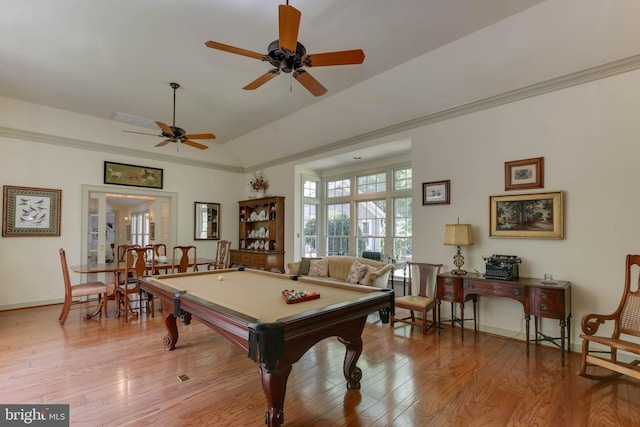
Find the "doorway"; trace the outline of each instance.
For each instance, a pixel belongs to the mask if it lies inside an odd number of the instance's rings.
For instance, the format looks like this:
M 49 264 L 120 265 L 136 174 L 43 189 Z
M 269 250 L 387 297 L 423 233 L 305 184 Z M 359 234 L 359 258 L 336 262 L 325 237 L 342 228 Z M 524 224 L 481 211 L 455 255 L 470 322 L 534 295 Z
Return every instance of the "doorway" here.
M 118 245 L 144 242 L 149 243 L 164 243 L 169 247 L 175 246 L 177 231 L 177 193 L 146 189 L 82 185 L 82 236 L 81 249 L 85 261 L 101 263 L 114 260 L 117 256 L 116 252 Z

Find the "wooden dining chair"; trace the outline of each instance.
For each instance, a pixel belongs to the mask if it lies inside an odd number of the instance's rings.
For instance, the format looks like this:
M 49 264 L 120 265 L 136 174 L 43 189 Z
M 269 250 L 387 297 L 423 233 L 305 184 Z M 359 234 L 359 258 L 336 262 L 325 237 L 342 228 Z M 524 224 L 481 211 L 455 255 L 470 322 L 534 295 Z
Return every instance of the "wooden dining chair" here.
M 173 272 L 183 273 L 188 271 L 190 264 L 190 259 L 193 259 L 193 264 L 192 271 L 198 271 L 196 263 L 195 263 L 197 255 L 197 248 L 194 246 L 175 246 L 173 249 L 172 266 L 173 264 Z
M 126 261 L 125 260 L 126 251 L 130 248 L 138 248 L 141 246 L 137 244 L 133 245 L 129 244 L 125 244 L 123 245 L 119 245 L 117 248 L 117 261 L 122 262 Z
M 106 316 L 107 287 L 104 283 L 99 281 L 82 283 L 74 285 L 71 283 L 65 250 L 60 247 L 59 252 L 61 263 L 65 288 L 65 297 L 61 313 L 59 317 L 59 321 L 60 325 L 64 325 L 71 309 L 88 308 L 96 305 L 88 301 L 84 301 L 74 300 L 74 298 L 81 297 L 88 297 L 94 295 L 98 295 L 98 300 L 97 309 L 91 314 L 85 314 L 83 318 L 89 319 L 99 314 L 104 310 Z
M 220 240 L 218 243 L 216 256 L 215 258 L 215 262 L 208 264 L 208 270 L 225 269 L 229 267 L 229 250 L 231 242 L 227 240 Z
M 400 322 L 421 327 L 423 334 L 427 334 L 428 330 L 437 325 L 435 292 L 436 290 L 436 279 L 443 265 L 438 264 L 411 262 L 407 262 L 408 274 L 407 282 L 408 284 L 408 295 L 395 298 L 395 306 L 396 310 L 399 308 L 409 310 L 411 316 L 403 318 L 396 317 L 396 314 L 392 314 L 390 321 L 391 329 L 396 322 Z M 430 310 L 432 313 L 432 321 L 428 322 L 427 315 Z M 416 282 L 418 284 L 417 293 L 413 286 Z M 418 319 L 414 313 L 418 311 L 421 315 Z
M 161 243 L 158 243 L 154 244 L 150 244 L 146 246 L 154 250 L 155 257 L 157 258 L 161 256 L 167 256 L 167 253 L 166 244 Z
M 142 313 L 142 308 L 145 307 L 150 311 L 153 317 L 154 309 L 154 305 L 153 298 L 144 293 L 140 292 L 139 279 L 147 274 L 149 266 L 153 266 L 155 260 L 154 251 L 139 246 L 128 248 L 125 253 L 125 262 L 124 279 L 118 285 L 116 291 L 118 295 L 118 315 L 120 315 L 120 307 L 124 309 L 125 322 L 128 322 L 129 313 L 140 316 Z M 130 296 L 138 294 L 137 301 L 138 313 L 135 313 L 130 303 Z

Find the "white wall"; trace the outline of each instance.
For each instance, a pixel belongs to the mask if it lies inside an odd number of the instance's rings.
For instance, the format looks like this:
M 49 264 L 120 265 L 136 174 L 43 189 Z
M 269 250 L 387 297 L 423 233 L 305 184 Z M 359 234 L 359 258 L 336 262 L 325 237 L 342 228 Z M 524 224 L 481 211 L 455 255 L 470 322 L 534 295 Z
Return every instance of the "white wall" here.
M 571 340 L 579 344 L 580 320 L 587 313 L 611 313 L 618 305 L 624 280 L 625 255 L 629 253 L 640 253 L 640 224 L 636 213 L 640 208 L 637 185 L 640 180 L 640 145 L 637 140 L 640 133 L 640 71 L 634 71 L 422 127 L 384 138 L 384 142 L 400 138 L 411 138 L 414 182 L 413 237 L 414 260 L 445 263 L 445 270 L 451 270 L 455 248 L 443 245 L 445 224 L 459 221 L 472 224 L 476 243 L 463 249 L 466 270 L 485 272 L 483 256 L 495 254 L 512 254 L 521 257 L 520 276 L 525 277 L 542 277 L 544 273 L 552 273 L 555 279 L 572 281 L 572 313 Z M 563 190 L 565 210 L 565 238 L 561 240 L 489 238 L 489 196 L 542 192 Z M 520 303 L 504 298 L 480 297 L 480 329 L 523 338 L 524 316 Z M 505 192 L 504 187 L 504 162 L 533 157 L 545 157 L 545 189 Z M 281 195 L 288 196 L 287 215 L 293 214 L 293 200 L 295 165 L 291 163 L 265 172 Z M 451 205 L 421 206 L 421 183 L 451 179 Z M 288 249 L 294 247 L 294 229 L 287 226 L 287 261 L 301 257 Z M 542 327 L 548 332 L 559 335 L 558 321 L 545 319 Z M 448 316 L 448 304 L 443 304 L 443 317 Z
M 65 248 L 69 265 L 81 264 L 81 184 L 103 185 L 103 160 L 162 168 L 164 172 L 164 191 L 178 193 L 178 211 L 177 244 L 198 246 L 198 257 L 214 258 L 218 241 L 194 241 L 194 201 L 221 203 L 221 239 L 232 240 L 232 247 L 237 246 L 237 202 L 244 189 L 242 174 L 110 154 L 36 142 L 0 137 L 0 185 L 62 189 L 61 228 L 61 237 L 0 237 L 0 309 L 37 305 L 62 300 L 64 293 L 58 248 Z M 69 114 L 67 122 L 58 122 L 60 129 L 73 126 L 78 116 Z M 82 278 L 72 272 L 72 280 L 76 282 Z M 112 186 L 116 191 L 127 187 Z

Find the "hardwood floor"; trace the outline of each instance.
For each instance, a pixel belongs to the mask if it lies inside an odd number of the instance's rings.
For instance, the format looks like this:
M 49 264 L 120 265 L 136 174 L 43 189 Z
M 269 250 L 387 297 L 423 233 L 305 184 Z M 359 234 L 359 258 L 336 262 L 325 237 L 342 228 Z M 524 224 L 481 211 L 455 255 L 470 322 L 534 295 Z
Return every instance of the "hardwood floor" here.
M 343 346 L 334 339 L 326 340 L 315 346 L 295 365 L 289 379 L 285 407 L 285 426 L 624 426 L 638 425 L 640 418 L 640 381 L 625 379 L 603 384 L 577 376 L 580 354 L 570 353 L 563 369 L 557 349 L 533 346 L 530 358 L 526 357 L 524 343 L 469 331 L 462 342 L 458 331 L 445 327 L 441 334 L 431 330 L 426 336 L 407 325 L 397 325 L 394 331 L 371 314 L 364 333 L 364 349 L 358 365 L 363 371 L 361 391 L 348 391 L 342 374 Z M 262 426 L 265 409 L 265 401 L 256 366 L 247 356 L 209 328 L 195 321 L 187 327 L 179 323 L 180 339 L 176 351 L 163 351 L 164 326 L 161 315 L 143 317 L 126 324 L 122 318 L 82 320 L 83 310 L 72 310 L 64 327 L 57 324 L 60 306 L 37 308 L 0 312 L 1 343 L 0 378 L 1 403 L 70 403 L 71 426 Z M 186 374 L 191 379 L 181 382 L 176 378 Z

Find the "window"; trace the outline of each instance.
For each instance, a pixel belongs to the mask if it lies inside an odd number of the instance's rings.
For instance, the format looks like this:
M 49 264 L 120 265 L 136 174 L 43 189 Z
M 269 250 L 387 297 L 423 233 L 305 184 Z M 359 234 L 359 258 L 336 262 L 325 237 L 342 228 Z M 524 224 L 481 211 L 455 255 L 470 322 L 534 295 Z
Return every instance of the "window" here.
M 393 238 L 393 258 L 395 259 L 404 260 L 411 259 L 412 255 L 412 200 L 410 197 L 394 198 L 394 215 Z
M 412 170 L 409 163 L 397 166 L 380 167 L 357 173 L 336 175 L 326 178 L 302 176 L 302 232 L 300 238 L 301 256 L 353 255 L 362 256 L 363 252 L 379 252 L 385 260 L 410 261 L 412 256 Z
M 318 232 L 317 221 L 318 223 L 317 210 L 318 206 L 314 204 L 304 204 L 303 209 L 303 219 L 304 241 L 303 253 L 305 257 L 316 257 L 318 249 Z
M 144 213 L 138 213 L 132 214 L 131 219 L 131 244 L 137 244 L 143 247 L 149 244 L 149 232 L 150 224 L 148 211 Z
M 350 203 L 344 203 L 342 204 L 333 204 L 327 205 L 327 229 L 326 233 L 327 239 L 327 255 L 341 255 L 349 253 L 350 221 Z
M 340 179 L 342 180 L 328 181 L 327 184 L 327 198 L 345 197 L 350 195 L 350 191 L 351 183 L 350 179 Z
M 386 172 L 381 172 L 383 173 L 379 173 L 363 176 L 357 177 L 357 188 L 358 194 L 363 194 L 383 192 L 386 191 Z
M 397 191 L 400 190 L 412 190 L 412 168 L 406 168 L 404 169 L 397 169 L 393 171 L 394 175 L 393 185 L 393 189 Z
M 384 244 L 384 238 L 386 234 L 386 200 L 374 200 L 368 201 L 357 202 L 357 222 L 358 226 L 357 231 L 357 256 L 361 256 L 363 251 L 369 251 L 378 252 L 385 255 Z
M 303 184 L 303 197 L 317 199 L 318 197 L 317 191 L 318 187 L 318 182 L 316 181 L 309 180 L 305 180 Z

